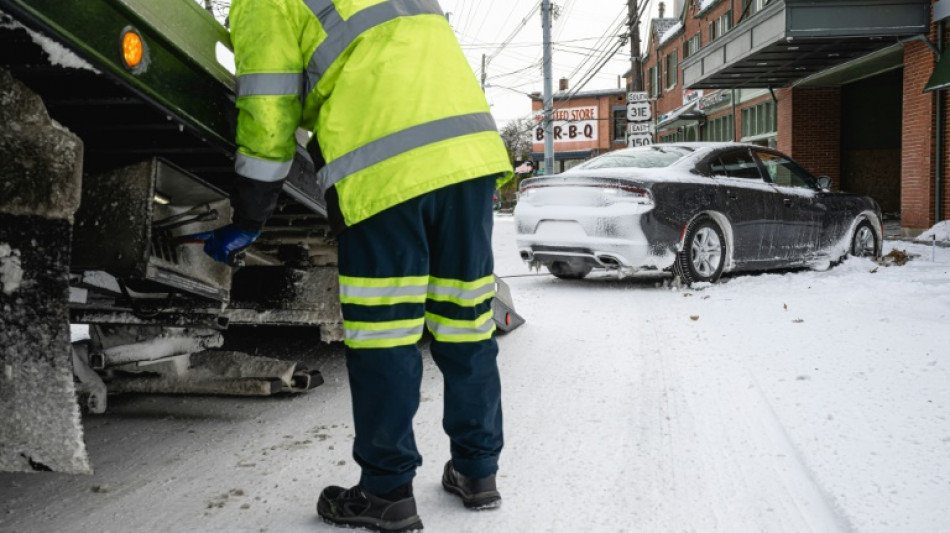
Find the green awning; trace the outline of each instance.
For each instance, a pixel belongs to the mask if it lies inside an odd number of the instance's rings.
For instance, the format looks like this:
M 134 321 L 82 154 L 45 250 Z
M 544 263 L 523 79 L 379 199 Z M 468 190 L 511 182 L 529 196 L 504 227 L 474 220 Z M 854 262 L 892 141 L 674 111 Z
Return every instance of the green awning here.
M 933 74 L 924 88 L 924 92 L 939 90 L 950 87 L 950 53 L 948 53 L 949 45 L 942 52 Z

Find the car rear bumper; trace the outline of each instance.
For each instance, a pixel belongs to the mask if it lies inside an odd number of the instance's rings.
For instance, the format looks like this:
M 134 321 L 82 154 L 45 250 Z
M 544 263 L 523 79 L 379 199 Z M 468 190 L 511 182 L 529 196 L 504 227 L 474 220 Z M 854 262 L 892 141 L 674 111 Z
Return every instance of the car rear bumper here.
M 591 208 L 572 208 L 569 217 L 565 217 L 565 210 L 552 207 L 525 205 L 519 204 L 515 212 L 517 246 L 522 259 L 530 263 L 539 263 L 546 266 L 559 260 L 575 266 L 587 265 L 596 268 L 631 270 L 653 269 L 662 270 L 672 266 L 675 256 L 673 249 L 674 243 L 661 243 L 647 235 L 643 229 L 645 220 L 649 215 L 649 206 L 627 205 Z

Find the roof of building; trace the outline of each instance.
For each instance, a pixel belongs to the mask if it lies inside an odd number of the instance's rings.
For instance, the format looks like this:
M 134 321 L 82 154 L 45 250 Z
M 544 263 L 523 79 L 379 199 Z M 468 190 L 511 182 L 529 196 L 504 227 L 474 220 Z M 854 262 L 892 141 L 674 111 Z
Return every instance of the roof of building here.
M 670 29 L 680 23 L 680 17 L 669 17 L 667 18 L 654 18 L 652 22 L 657 35 L 661 37 Z
M 651 31 L 648 32 L 646 45 L 642 52 L 642 57 L 647 57 L 650 53 L 651 44 L 656 40 L 658 47 L 662 45 L 661 38 L 666 34 L 668 30 L 681 23 L 680 17 L 666 17 L 664 18 L 653 18 L 651 21 Z
M 613 89 L 604 89 L 585 91 L 581 91 L 574 94 L 572 90 L 564 91 L 559 91 L 553 94 L 553 99 L 557 100 L 576 99 L 590 97 L 621 95 L 626 94 L 626 89 L 622 88 L 615 88 Z M 540 101 L 543 99 L 540 93 L 532 93 L 530 96 L 533 101 Z

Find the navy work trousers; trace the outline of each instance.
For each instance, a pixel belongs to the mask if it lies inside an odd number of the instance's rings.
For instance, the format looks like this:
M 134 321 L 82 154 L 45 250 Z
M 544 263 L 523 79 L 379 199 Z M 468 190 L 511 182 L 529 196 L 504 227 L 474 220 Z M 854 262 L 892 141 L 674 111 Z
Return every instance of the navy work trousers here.
M 346 355 L 355 427 L 354 458 L 362 469 L 360 485 L 373 494 L 384 494 L 412 480 L 421 461 L 411 424 L 419 405 L 423 365 L 418 344 L 423 322 L 434 335 L 430 353 L 444 378 L 443 428 L 449 437 L 454 468 L 464 475 L 478 479 L 495 473 L 503 442 L 497 341 L 492 337 L 491 302 L 494 290 L 491 242 L 494 177 L 482 177 L 432 191 L 384 211 L 345 230 L 339 237 L 339 264 L 342 308 L 347 341 Z M 378 342 L 389 342 L 392 346 L 377 347 Z

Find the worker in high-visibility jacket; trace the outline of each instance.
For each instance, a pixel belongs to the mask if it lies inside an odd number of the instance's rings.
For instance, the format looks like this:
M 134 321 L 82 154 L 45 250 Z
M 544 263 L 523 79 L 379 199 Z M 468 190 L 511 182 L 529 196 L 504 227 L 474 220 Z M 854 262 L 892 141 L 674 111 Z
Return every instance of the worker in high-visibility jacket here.
M 347 361 L 355 423 L 354 457 L 361 468 L 360 482 L 352 488 L 326 487 L 318 498 L 317 512 L 329 522 L 390 532 L 422 529 L 412 492 L 412 479 L 422 460 L 414 442 L 412 420 L 419 404 L 422 364 L 417 344 L 426 326 L 432 334 L 431 353 L 445 380 L 443 426 L 451 441 L 451 459 L 446 463 L 442 483 L 471 509 L 493 508 L 502 501 L 494 482 L 503 442 L 499 376 L 491 306 L 494 290 L 492 246 L 492 198 L 497 182 L 511 176 L 511 165 L 485 98 L 437 0 L 233 0 L 230 17 L 238 80 L 237 152 L 233 223 L 214 232 L 205 248 L 221 262 L 256 239 L 272 211 L 296 150 L 295 129 L 312 131 L 319 150 L 310 151 L 326 161 L 316 175 L 327 202 L 331 225 L 339 234 L 339 276 Z

